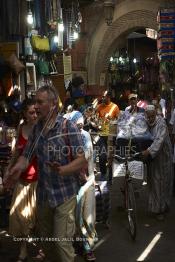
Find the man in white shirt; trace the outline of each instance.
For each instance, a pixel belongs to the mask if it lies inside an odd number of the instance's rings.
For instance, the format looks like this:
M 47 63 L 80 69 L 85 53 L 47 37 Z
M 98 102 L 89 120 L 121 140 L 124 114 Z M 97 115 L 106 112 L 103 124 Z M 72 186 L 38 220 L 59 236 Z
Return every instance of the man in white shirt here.
M 162 112 L 164 119 L 166 119 L 167 110 L 166 109 L 166 100 L 162 98 L 161 99 L 161 95 L 159 93 L 157 97 L 159 105 L 161 106 Z

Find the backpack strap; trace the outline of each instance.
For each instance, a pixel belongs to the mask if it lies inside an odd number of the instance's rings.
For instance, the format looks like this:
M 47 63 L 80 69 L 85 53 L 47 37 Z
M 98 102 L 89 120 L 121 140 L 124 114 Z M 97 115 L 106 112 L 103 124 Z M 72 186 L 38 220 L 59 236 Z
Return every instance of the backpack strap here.
M 71 148 L 70 143 L 68 132 L 68 124 L 67 126 L 68 120 L 66 119 L 63 120 L 62 131 L 64 132 L 62 132 L 64 135 L 64 139 L 67 146 L 69 147 L 68 152 L 68 159 L 70 163 L 73 159 L 72 152 Z

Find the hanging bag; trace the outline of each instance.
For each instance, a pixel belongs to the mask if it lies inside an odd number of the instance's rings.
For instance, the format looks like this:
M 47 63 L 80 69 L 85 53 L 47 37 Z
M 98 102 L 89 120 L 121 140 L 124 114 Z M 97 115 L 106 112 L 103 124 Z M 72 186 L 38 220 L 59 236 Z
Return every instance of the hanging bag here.
M 49 64 L 48 62 L 45 58 L 45 56 L 40 56 L 38 60 L 36 62 L 36 67 L 39 75 L 49 75 Z
M 32 35 L 31 40 L 31 44 L 33 48 L 33 50 L 37 51 L 44 52 L 50 51 L 49 39 L 46 37 L 45 36 L 43 37 L 39 35 Z
M 6 61 L 8 65 L 15 74 L 17 75 L 22 71 L 26 68 L 25 67 L 23 63 L 19 60 L 15 53 L 12 53 L 6 60 Z
M 54 58 L 52 57 L 50 57 L 49 62 L 49 69 L 50 75 L 54 75 L 58 74 L 57 68 L 55 64 Z

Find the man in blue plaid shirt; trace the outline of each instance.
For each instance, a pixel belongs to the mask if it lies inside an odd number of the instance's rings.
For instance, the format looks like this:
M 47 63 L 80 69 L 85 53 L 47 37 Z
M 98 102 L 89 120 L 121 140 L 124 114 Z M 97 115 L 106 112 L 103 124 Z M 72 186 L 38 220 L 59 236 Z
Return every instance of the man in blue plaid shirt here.
M 44 86 L 39 88 L 36 94 L 36 103 L 35 107 L 39 118 L 39 120 L 28 140 L 28 142 L 23 154 L 12 169 L 4 181 L 6 188 L 11 187 L 16 182 L 20 175 L 26 168 L 31 158 L 35 155 L 37 156 L 39 177 L 38 176 L 37 197 L 37 212 L 40 235 L 44 251 L 49 261 L 72 262 L 74 261 L 74 250 L 72 246 L 72 242 L 75 228 L 75 219 L 76 195 L 78 191 L 78 174 L 82 167 L 87 163 L 84 155 L 82 138 L 79 130 L 71 121 L 65 120 L 62 116 L 58 114 L 57 103 L 58 105 L 56 92 L 52 87 Z

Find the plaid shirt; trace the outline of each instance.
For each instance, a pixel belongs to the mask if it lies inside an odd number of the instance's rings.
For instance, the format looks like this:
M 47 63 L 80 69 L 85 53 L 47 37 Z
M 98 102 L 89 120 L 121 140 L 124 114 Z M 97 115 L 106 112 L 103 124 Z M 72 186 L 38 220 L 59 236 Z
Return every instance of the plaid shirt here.
M 78 129 L 71 121 L 67 120 L 66 125 L 66 131 L 63 127 L 65 119 L 61 116 L 59 114 L 56 120 L 55 126 L 48 131 L 49 132 L 44 135 L 40 133 L 44 125 L 40 122 L 35 126 L 26 146 L 23 155 L 30 160 L 33 155 L 37 155 L 38 166 L 39 172 L 38 177 L 37 196 L 38 204 L 42 205 L 47 199 L 51 207 L 55 207 L 63 203 L 69 199 L 73 196 L 77 194 L 78 190 L 78 178 L 77 174 L 73 173 L 72 175 L 61 176 L 47 165 L 45 161 L 56 161 L 63 165 L 67 164 L 76 157 L 78 151 L 81 150 L 82 151 L 83 146 L 82 137 Z M 35 140 L 39 137 L 39 139 L 34 149 L 34 151 L 31 155 L 31 149 L 33 146 Z

